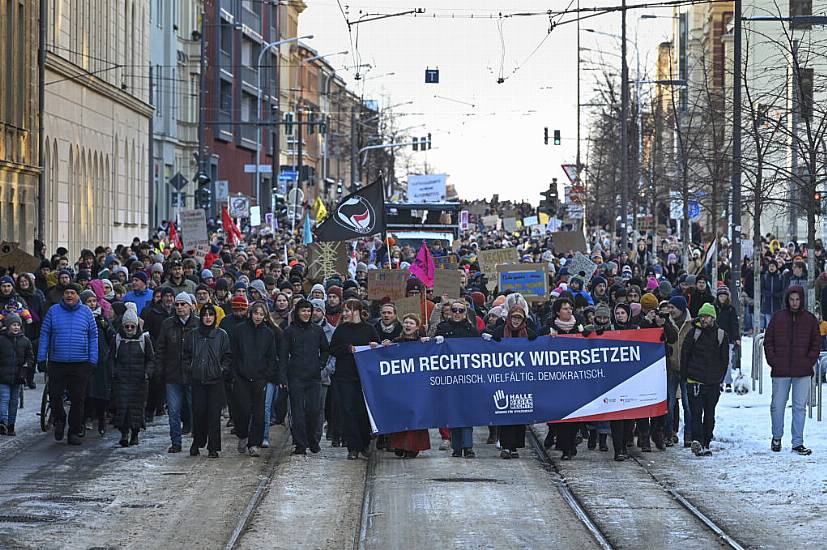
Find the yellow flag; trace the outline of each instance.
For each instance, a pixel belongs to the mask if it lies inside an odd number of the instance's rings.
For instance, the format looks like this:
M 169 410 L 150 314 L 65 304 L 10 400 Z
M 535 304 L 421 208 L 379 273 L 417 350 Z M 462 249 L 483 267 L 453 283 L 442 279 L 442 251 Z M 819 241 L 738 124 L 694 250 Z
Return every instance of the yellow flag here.
M 543 225 L 547 225 L 549 221 L 549 216 L 547 213 L 541 212 L 539 214 L 539 223 Z
M 328 213 L 326 208 L 320 196 L 317 196 L 313 206 L 314 217 L 317 223 L 318 222 L 327 217 Z

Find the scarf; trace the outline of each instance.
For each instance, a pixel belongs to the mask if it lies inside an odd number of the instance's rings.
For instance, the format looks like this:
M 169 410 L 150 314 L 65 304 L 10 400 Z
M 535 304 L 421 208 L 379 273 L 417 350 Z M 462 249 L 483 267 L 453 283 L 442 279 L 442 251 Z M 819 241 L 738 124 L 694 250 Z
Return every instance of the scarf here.
M 554 324 L 563 331 L 570 331 L 576 325 L 577 321 L 574 316 L 568 321 L 564 321 L 558 317 L 554 319 Z
M 379 326 L 380 330 L 383 334 L 388 334 L 393 333 L 397 326 L 397 323 L 395 322 L 388 326 L 384 325 L 380 320 Z

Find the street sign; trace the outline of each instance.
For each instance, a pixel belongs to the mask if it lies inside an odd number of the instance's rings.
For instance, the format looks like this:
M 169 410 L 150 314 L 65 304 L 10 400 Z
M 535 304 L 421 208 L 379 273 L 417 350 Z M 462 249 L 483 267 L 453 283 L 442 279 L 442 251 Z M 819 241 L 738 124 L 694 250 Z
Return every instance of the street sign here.
M 290 190 L 287 194 L 287 200 L 288 204 L 293 205 L 293 204 L 300 205 L 303 203 L 304 198 L 304 194 L 302 190 L 297 188 L 295 188 Z
M 227 200 L 229 196 L 229 184 L 228 180 L 216 180 L 214 183 L 214 197 L 216 202 L 219 203 L 223 202 Z
M 167 182 L 174 187 L 177 191 L 181 191 L 188 183 L 188 181 L 179 171 Z
M 279 181 L 296 181 L 298 178 L 298 171 L 282 171 L 279 175 Z
M 263 164 L 257 165 L 253 164 L 244 164 L 244 173 L 256 173 L 256 167 L 258 166 L 258 172 L 261 173 L 272 174 L 272 166 L 268 164 Z
M 248 197 L 242 195 L 230 197 L 229 202 L 229 215 L 233 218 L 250 218 L 250 201 Z
M 439 83 L 439 69 L 426 69 L 425 74 L 425 83 L 435 84 Z
M 690 200 L 688 204 L 688 214 L 690 219 L 693 220 L 700 216 L 700 206 L 699 202 L 694 200 Z
M 575 184 L 577 177 L 577 169 L 576 165 L 572 164 L 562 164 L 561 167 L 569 180 L 571 184 Z

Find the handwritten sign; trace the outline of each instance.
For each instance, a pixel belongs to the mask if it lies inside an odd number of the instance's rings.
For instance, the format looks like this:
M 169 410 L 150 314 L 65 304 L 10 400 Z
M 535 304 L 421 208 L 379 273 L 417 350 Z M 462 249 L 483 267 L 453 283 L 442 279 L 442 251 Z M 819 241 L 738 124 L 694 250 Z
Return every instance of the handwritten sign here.
M 510 233 L 517 231 L 517 219 L 514 217 L 506 217 L 502 219 L 503 225 L 504 230 Z
M 576 275 L 582 272 L 584 275 L 586 282 L 590 281 L 592 276 L 597 268 L 597 264 L 580 252 L 578 251 L 571 260 L 568 261 L 566 265 L 570 275 Z
M 349 258 L 348 254 L 349 250 L 349 244 L 345 241 L 331 241 L 329 242 L 312 243 L 307 246 L 307 278 L 312 281 L 321 282 L 330 277 L 337 274 L 346 274 L 348 270 Z
M 394 300 L 394 305 L 396 306 L 398 319 L 402 319 L 405 315 L 410 313 L 415 314 L 420 318 L 422 314 L 421 309 L 421 300 L 420 296 L 412 296 L 410 297 L 406 297 Z M 425 319 L 420 319 L 424 325 L 429 320 Z
M 509 293 L 518 292 L 528 301 L 546 301 L 548 296 L 548 280 L 545 264 L 518 264 L 514 265 L 503 265 L 498 267 L 498 281 L 499 291 Z
M 438 297 L 445 295 L 452 297 L 460 296 L 461 274 L 459 271 L 455 270 L 440 269 L 435 271 L 433 291 L 433 296 Z
M 204 209 L 188 209 L 180 211 L 179 216 L 182 238 L 183 247 L 185 251 L 195 250 L 196 255 L 202 262 L 208 253 L 210 244 L 206 224 L 206 218 Z
M 564 254 L 570 251 L 580 251 L 584 252 L 587 250 L 585 238 L 582 232 L 578 231 L 558 231 L 552 233 L 552 239 L 555 253 L 560 254 Z
M 443 256 L 434 256 L 433 258 L 436 270 L 453 269 L 457 269 L 459 266 L 458 258 L 453 254 Z M 460 241 L 453 241 L 457 243 Z
M 514 263 L 518 262 L 518 251 L 516 247 L 511 248 L 483 250 L 478 253 L 478 259 L 480 266 L 480 270 L 484 273 L 491 274 L 495 274 L 497 270 L 497 266 L 501 264 Z
M 485 216 L 482 216 L 482 222 L 485 227 L 496 228 L 499 226 L 499 222 L 500 220 L 499 216 L 495 215 L 489 215 Z
M 396 300 L 405 297 L 407 280 L 411 277 L 408 270 L 381 269 L 368 271 L 368 300 L 381 300 L 387 298 L 391 300 Z
M 539 224 L 539 220 L 538 216 L 534 215 L 536 216 L 531 216 L 523 218 L 523 225 L 524 227 L 528 227 Z

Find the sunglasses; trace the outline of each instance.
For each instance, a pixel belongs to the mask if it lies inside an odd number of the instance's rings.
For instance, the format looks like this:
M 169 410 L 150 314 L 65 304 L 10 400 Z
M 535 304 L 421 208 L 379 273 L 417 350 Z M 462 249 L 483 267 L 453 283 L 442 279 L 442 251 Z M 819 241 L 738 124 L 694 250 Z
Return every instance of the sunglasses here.
M 132 329 L 137 328 L 137 325 L 133 324 L 125 324 L 124 323 L 123 328 L 128 329 Z
M 453 307 L 451 308 L 451 312 L 456 313 L 463 313 L 466 311 L 465 308 L 461 308 Z

